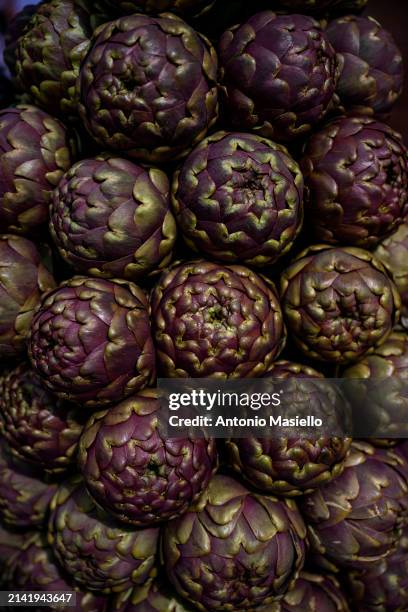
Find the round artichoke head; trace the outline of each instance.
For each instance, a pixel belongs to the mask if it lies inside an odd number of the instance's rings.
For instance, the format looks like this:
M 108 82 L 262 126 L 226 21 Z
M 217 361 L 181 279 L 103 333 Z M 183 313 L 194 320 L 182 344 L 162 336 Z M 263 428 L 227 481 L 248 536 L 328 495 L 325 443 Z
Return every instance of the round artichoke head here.
M 152 295 L 152 314 L 158 359 L 163 373 L 170 377 L 209 377 L 228 378 L 257 377 L 263 374 L 282 349 L 285 341 L 285 333 L 279 301 L 273 284 L 243 266 L 224 266 L 200 260 L 178 265 L 163 274 Z
M 338 581 L 333 575 L 327 574 L 318 574 L 307 572 L 302 572 L 292 588 L 281 601 L 275 603 L 273 608 L 269 607 L 263 607 L 257 608 L 257 612 L 349 612 L 349 608 L 346 596 L 341 589 Z
M 13 455 L 19 459 L 36 465 L 48 473 L 53 474 L 58 474 L 67 470 L 74 461 L 78 442 L 83 426 L 74 410 L 54 397 L 43 385 L 40 378 L 28 364 L 22 364 L 13 370 L 5 373 L 0 379 L 0 432 L 7 441 Z
M 333 97 L 338 77 L 338 69 L 336 55 L 319 23 L 310 17 L 302 15 L 277 15 L 271 11 L 264 11 L 252 16 L 247 22 L 226 31 L 221 38 L 219 49 L 224 99 L 231 123 L 238 129 L 250 128 L 274 140 L 285 142 L 306 135 L 317 122 L 323 118 Z
M 168 577 L 178 592 L 200 610 L 233 610 L 252 609 L 263 604 L 268 604 L 281 597 L 292 585 L 303 565 L 305 549 L 305 526 L 295 503 L 291 500 L 280 501 L 272 497 L 259 495 L 251 492 L 229 477 L 220 475 L 214 477 L 194 512 L 190 512 L 167 524 L 163 533 L 163 558 Z
M 82 66 L 79 84 L 81 102 L 80 111 L 86 127 L 91 135 L 100 145 L 142 161 L 155 163 L 173 160 L 187 153 L 189 149 L 202 139 L 217 117 L 217 57 L 209 42 L 178 17 L 169 13 L 156 18 L 137 14 L 121 18 L 101 28 Z
M 23 355 L 26 348 L 26 340 L 32 321 L 33 315 L 43 293 L 55 287 L 55 282 L 51 274 L 43 264 L 39 253 L 36 247 L 32 242 L 25 238 L 9 234 L 2 234 L 0 238 L 0 259 L 1 263 L 0 274 L 0 359 L 9 360 Z
M 301 228 L 302 218 L 303 179 L 298 165 L 290 156 L 285 148 L 266 139 L 252 134 L 217 132 L 200 143 L 188 157 L 174 179 L 172 193 L 173 205 L 179 225 L 189 246 L 195 250 L 219 261 L 246 263 L 255 266 L 263 266 L 273 263 L 282 255 L 290 249 Z
M 368 117 L 355 117 L 337 118 L 314 134 L 307 143 L 301 165 L 305 180 L 305 222 L 310 225 L 317 239 L 330 243 L 372 247 L 399 225 L 408 212 L 408 181 L 407 150 L 399 134 L 386 125 Z
M 404 222 L 399 226 L 397 230 L 380 243 L 374 252 L 375 256 L 385 267 L 391 275 L 395 283 L 401 298 L 402 305 L 401 310 L 401 322 L 404 328 L 408 330 L 408 223 Z
M 338 56 L 342 71 L 338 82 L 336 91 L 343 106 L 347 109 L 354 109 L 369 115 L 389 112 L 402 92 L 403 80 L 403 58 L 390 32 L 386 31 L 373 17 L 365 17 L 349 15 L 330 22 L 326 31 L 327 36 Z
M 66 173 L 54 192 L 50 215 L 50 232 L 62 257 L 78 272 L 106 278 L 113 277 L 137 279 L 166 266 L 170 261 L 176 236 L 176 225 L 170 209 L 169 184 L 167 177 L 162 171 L 153 168 L 145 169 L 126 160 L 106 155 L 91 159 L 80 160 Z
M 65 128 L 59 121 L 36 107 L 25 105 L 21 105 L 14 108 L 8 108 L 0 111 L 0 174 L 2 178 L 0 186 L 0 231 L 25 234 L 39 230 L 47 221 L 49 204 L 52 192 L 64 173 L 72 165 L 73 145 Z
M 351 443 L 351 438 L 330 437 L 326 436 L 312 437 L 301 435 L 292 437 L 283 437 L 260 438 L 253 436 L 245 438 L 231 438 L 226 441 L 226 448 L 229 465 L 250 484 L 263 491 L 290 496 L 299 495 L 313 490 L 319 486 L 336 478 L 343 470 L 346 456 Z M 287 417 L 298 414 L 306 414 L 305 410 L 310 409 L 310 402 L 313 397 L 313 414 L 323 418 L 326 426 L 333 422 L 333 430 L 346 423 L 344 400 L 330 385 L 324 385 L 321 380 L 315 385 L 312 379 L 321 379 L 322 375 L 309 367 L 284 361 L 276 361 L 263 377 L 288 380 L 285 386 L 285 402 L 289 409 Z
M 186 14 L 194 17 L 199 15 L 210 8 L 214 4 L 215 0 L 120 0 L 116 2 L 113 0 L 101 0 L 104 5 L 113 12 L 118 13 L 129 14 L 141 12 L 157 14 L 166 11 L 170 11 L 173 13 Z
M 123 522 L 138 526 L 149 525 L 179 517 L 196 501 L 208 484 L 217 467 L 217 452 L 214 440 L 202 438 L 181 438 L 169 439 L 163 429 L 165 418 L 159 414 L 163 411 L 155 390 L 146 390 L 112 408 L 94 415 L 87 425 L 80 441 L 79 465 L 89 492 L 105 510 Z
M 381 559 L 389 555 L 396 546 L 407 518 L 408 506 L 408 463 L 400 453 L 391 449 L 379 449 L 362 442 L 354 442 L 343 472 L 338 478 L 301 499 L 300 508 L 309 530 L 309 541 L 316 561 L 324 566 L 328 563 L 335 567 L 357 569 L 367 569 L 374 566 Z
M 87 13 L 80 8 L 74 0 L 49 0 L 39 6 L 18 40 L 15 52 L 16 57 L 15 68 L 18 87 L 24 93 L 28 93 L 35 104 L 53 115 L 61 116 L 65 119 L 76 116 L 78 103 L 76 92 L 76 84 L 81 63 L 85 57 L 90 44 L 91 28 Z
M 52 501 L 48 537 L 49 542 L 59 562 L 66 573 L 81 587 L 105 594 L 122 591 L 137 585 L 142 585 L 154 575 L 159 529 L 151 528 L 140 530 L 129 529 L 114 522 L 112 518 L 98 508 L 79 479 L 75 478 L 59 488 Z
M 42 302 L 33 320 L 29 345 L 29 354 L 33 366 L 47 387 L 60 398 L 77 402 L 86 407 L 101 406 L 119 401 L 123 398 L 136 392 L 153 381 L 155 377 L 155 354 L 151 335 L 147 300 L 143 291 L 132 283 L 120 280 L 111 281 L 84 277 L 73 277 L 48 294 Z
M 42 526 L 47 516 L 50 502 L 56 490 L 56 484 L 49 484 L 38 478 L 38 469 L 35 473 L 30 467 L 12 460 L 3 441 L 0 446 L 0 518 L 6 526 L 12 528 L 31 529 L 38 526 Z
M 307 355 L 315 359 L 337 363 L 346 363 L 358 360 L 366 353 L 374 351 L 377 346 L 384 342 L 399 318 L 400 298 L 393 283 L 378 260 L 370 252 L 356 248 L 332 248 L 322 245 L 315 245 L 303 252 L 284 272 L 281 278 L 281 292 L 283 309 L 289 329 L 298 347 Z

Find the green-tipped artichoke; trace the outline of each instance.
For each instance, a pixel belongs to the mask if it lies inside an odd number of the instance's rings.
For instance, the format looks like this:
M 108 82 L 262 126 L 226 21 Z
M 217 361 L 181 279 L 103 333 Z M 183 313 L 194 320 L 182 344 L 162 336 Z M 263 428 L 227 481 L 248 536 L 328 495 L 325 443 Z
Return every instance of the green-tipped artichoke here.
M 163 274 L 152 295 L 152 314 L 158 361 L 162 371 L 167 377 L 205 377 L 228 378 L 257 377 L 262 375 L 282 350 L 285 340 L 285 332 L 280 305 L 273 284 L 243 266 L 224 266 L 204 261 L 195 261 L 175 266 Z
M 301 228 L 303 216 L 303 179 L 298 165 L 289 155 L 285 148 L 266 139 L 252 134 L 217 132 L 201 142 L 188 157 L 174 179 L 172 191 L 175 214 L 187 244 L 195 250 L 219 261 L 237 262 L 260 267 L 271 264 L 290 249 Z
M 375 448 L 367 443 L 354 442 L 343 472 L 337 479 L 301 499 L 300 506 L 304 518 L 308 526 L 310 545 L 316 560 L 325 567 L 361 569 L 367 569 L 380 560 L 388 556 L 397 545 L 408 516 L 408 464 L 405 458 L 395 450 Z
M 24 234 L 37 231 L 46 223 L 48 216 L 48 208 L 53 190 L 65 172 L 72 165 L 73 145 L 65 128 L 60 122 L 35 106 L 21 105 L 14 108 L 0 110 L 0 231 Z
M 380 243 L 374 252 L 374 254 L 385 267 L 392 276 L 401 297 L 402 306 L 401 311 L 401 322 L 405 329 L 408 329 L 408 223 L 404 222 L 396 231 Z
M 65 174 L 54 193 L 50 214 L 50 232 L 61 255 L 77 272 L 105 278 L 113 277 L 137 279 L 166 266 L 170 261 L 176 236 L 175 221 L 170 211 L 169 184 L 167 177 L 162 171 L 153 168 L 145 169 L 126 160 L 106 155 L 93 159 L 81 160 Z
M 39 6 L 17 42 L 15 67 L 17 82 L 20 91 L 27 93 L 37 106 L 52 114 L 66 119 L 77 115 L 78 100 L 76 90 L 76 81 L 79 75 L 80 66 L 86 55 L 90 44 L 90 37 L 92 33 L 87 14 L 72 0 L 49 0 Z
M 355 248 L 332 248 L 322 245 L 315 245 L 301 253 L 298 257 L 284 272 L 281 278 L 281 292 L 283 309 L 289 329 L 298 347 L 307 355 L 315 359 L 337 363 L 346 363 L 358 360 L 366 353 L 372 352 L 385 341 L 399 317 L 400 299 L 396 289 L 381 263 L 370 252 Z
M 120 280 L 111 281 L 77 276 L 63 283 L 44 298 L 33 320 L 29 345 L 29 355 L 33 366 L 47 387 L 62 399 L 77 402 L 83 406 L 93 408 L 116 402 L 155 381 L 155 354 L 150 328 L 148 306 L 145 294 L 137 285 Z
M 42 384 L 37 374 L 27 364 L 21 364 L 15 369 L 4 374 L 0 379 L 0 432 L 7 441 L 13 455 L 19 459 L 30 462 L 50 474 L 58 474 L 67 470 L 75 460 L 77 446 L 84 424 L 79 421 L 79 415 L 68 406 L 54 397 Z
M 277 602 L 271 606 L 257 608 L 257 612 L 350 612 L 345 593 L 341 590 L 340 585 L 336 578 L 332 575 L 328 574 L 317 574 L 303 571 L 292 588 L 284 597 L 281 601 Z
M 114 522 L 111 517 L 100 510 L 87 492 L 79 479 L 75 479 L 60 487 L 52 501 L 48 539 L 61 566 L 76 583 L 84 588 L 106 594 L 122 591 L 136 585 L 142 585 L 154 575 L 159 530 L 155 528 L 140 530 L 129 529 Z
M 229 477 L 220 475 L 214 477 L 197 506 L 196 512 L 190 512 L 166 525 L 163 535 L 163 558 L 168 577 L 179 593 L 200 610 L 223 610 L 232 612 L 251 609 L 261 605 L 270 604 L 284 595 L 292 585 L 303 565 L 305 549 L 305 526 L 295 503 L 291 500 L 280 501 L 275 498 L 252 493 Z
M 168 13 L 156 18 L 137 14 L 119 19 L 99 29 L 93 45 L 82 66 L 79 84 L 81 102 L 80 109 L 82 118 L 91 136 L 102 146 L 139 160 L 153 163 L 174 160 L 187 153 L 189 149 L 202 139 L 217 117 L 217 60 L 215 52 L 208 41 L 175 15 Z
M 217 467 L 217 453 L 215 440 L 195 437 L 169 439 L 164 428 L 165 419 L 156 390 L 145 390 L 109 409 L 93 416 L 88 423 L 80 440 L 79 455 L 79 465 L 89 491 L 103 509 L 120 521 L 138 526 L 151 525 L 182 516 L 199 497 L 207 486 Z
M 55 282 L 51 274 L 43 264 L 39 253 L 35 245 L 27 239 L 9 234 L 0 236 L 0 360 L 9 360 L 23 355 L 26 348 L 26 340 L 32 321 L 34 311 L 41 299 L 43 293 L 55 287 Z

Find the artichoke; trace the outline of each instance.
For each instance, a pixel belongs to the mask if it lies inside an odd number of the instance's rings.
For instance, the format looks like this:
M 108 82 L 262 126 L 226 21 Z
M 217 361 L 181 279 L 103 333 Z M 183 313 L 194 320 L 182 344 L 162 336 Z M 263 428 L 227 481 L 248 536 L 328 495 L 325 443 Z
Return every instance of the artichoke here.
M 167 438 L 163 426 L 166 419 L 159 414 L 163 412 L 156 390 L 147 390 L 107 410 L 96 414 L 89 421 L 80 440 L 79 465 L 89 492 L 104 510 L 123 522 L 139 526 L 150 525 L 175 518 L 187 511 L 207 486 L 217 467 L 217 454 L 215 441 L 202 438 Z
M 0 259 L 1 263 L 0 274 L 0 359 L 10 360 L 24 354 L 26 340 L 32 321 L 34 311 L 40 300 L 43 293 L 55 287 L 55 282 L 51 274 L 43 264 L 36 246 L 30 241 L 22 237 L 2 234 L 0 238 Z
M 378 245 L 374 253 L 377 258 L 385 267 L 392 276 L 401 297 L 402 306 L 401 311 L 401 322 L 404 328 L 408 330 L 408 222 L 406 221 L 399 226 L 397 230 Z
M 402 56 L 391 34 L 386 30 L 372 17 L 361 17 L 349 15 L 332 21 L 326 31 L 327 36 L 338 56 L 342 71 L 338 82 L 336 91 L 343 106 L 347 109 L 353 109 L 369 115 L 389 112 L 401 94 L 403 83 L 403 63 Z
M 59 562 L 66 573 L 72 577 L 79 586 L 105 594 L 122 591 L 137 585 L 142 585 L 153 576 L 159 533 L 157 527 L 136 531 L 117 524 L 97 507 L 77 477 L 60 487 L 52 500 L 48 539 Z
M 186 14 L 197 16 L 209 8 L 214 4 L 215 0 L 120 0 L 117 2 L 114 0 L 102 0 L 100 1 L 113 11 L 129 14 L 141 12 L 148 13 L 160 13 L 164 11 L 170 11 L 175 13 Z
M 338 478 L 301 499 L 300 506 L 304 519 L 308 525 L 309 541 L 316 560 L 324 566 L 331 563 L 334 568 L 367 569 L 391 553 L 398 541 L 408 512 L 408 464 L 402 455 L 390 449 L 379 449 L 362 442 L 354 442 L 343 472 Z
M 77 114 L 78 100 L 76 94 L 76 84 L 81 63 L 85 57 L 90 45 L 90 37 L 92 33 L 87 14 L 72 0 L 49 0 L 39 6 L 18 41 L 16 49 L 16 81 L 21 92 L 28 93 L 35 104 L 51 114 L 68 118 Z
M 405 528 L 395 551 L 366 571 L 353 571 L 348 574 L 348 584 L 354 602 L 358 607 L 359 612 L 405 612 L 408 608 L 408 528 Z
M 15 369 L 4 374 L 0 379 L 0 432 L 7 442 L 13 455 L 19 459 L 36 465 L 48 473 L 57 474 L 66 471 L 74 461 L 78 442 L 84 425 L 79 421 L 75 412 L 52 396 L 48 390 L 44 388 L 37 374 L 26 364 L 21 364 Z
M 45 296 L 33 320 L 29 345 L 29 355 L 33 366 L 47 387 L 61 399 L 79 402 L 85 407 L 103 406 L 117 401 L 136 392 L 153 381 L 155 377 L 155 356 L 149 321 L 148 304 L 144 292 L 132 283 L 120 280 L 111 281 L 84 277 L 73 277 Z
M 32 106 L 22 105 L 0 111 L 0 231 L 24 234 L 37 230 L 47 221 L 48 209 L 52 191 L 64 173 L 72 164 L 73 146 L 63 125 L 45 112 Z
M 56 484 L 49 484 L 38 478 L 28 466 L 13 461 L 7 453 L 3 440 L 0 444 L 0 518 L 7 527 L 27 529 L 42 525 L 47 516 L 50 502 L 56 490 Z
M 185 602 L 180 601 L 172 589 L 161 579 L 155 579 L 155 580 L 141 587 L 137 587 L 129 593 L 119 593 L 115 598 L 112 604 L 112 608 L 114 612 L 191 612 L 192 609 Z
M 334 95 L 338 74 L 336 55 L 317 21 L 304 15 L 277 15 L 269 10 L 253 15 L 246 23 L 227 30 L 220 40 L 220 60 L 224 97 L 231 124 L 239 129 L 250 128 L 271 139 L 285 142 L 306 134 L 323 118 Z
M 189 149 L 202 139 L 217 117 L 217 60 L 215 52 L 207 41 L 183 21 L 173 14 L 164 14 L 159 17 L 152 17 L 136 14 L 107 24 L 99 30 L 90 52 L 82 65 L 79 85 L 81 102 L 80 111 L 86 127 L 91 135 L 100 145 L 142 161 L 155 163 L 173 160 L 187 153 Z
M 168 523 L 164 528 L 162 545 L 164 562 L 168 577 L 178 592 L 200 610 L 235 610 L 251 609 L 262 604 L 266 605 L 283 596 L 292 585 L 303 565 L 305 549 L 305 526 L 295 503 L 291 500 L 280 500 L 251 492 L 229 477 L 219 475 L 214 477 L 198 504 L 195 512 L 190 512 Z
M 220 261 L 245 263 L 249 265 L 262 266 L 273 263 L 291 247 L 301 228 L 302 218 L 303 179 L 298 165 L 289 155 L 285 148 L 266 139 L 252 134 L 218 132 L 200 143 L 189 156 L 173 180 L 173 204 L 177 220 L 188 245 L 194 249 Z
M 200 260 L 178 265 L 163 274 L 152 295 L 152 314 L 158 361 L 165 376 L 172 377 L 198 377 L 235 378 L 258 377 L 264 373 L 283 348 L 285 340 L 285 332 L 280 305 L 273 284 L 242 266 L 224 266 Z
M 5 529 L 0 525 L 0 587 L 7 587 L 10 576 L 14 568 L 15 562 L 28 534 L 9 531 Z
M 254 437 L 227 439 L 226 448 L 229 465 L 251 485 L 263 491 L 291 496 L 309 492 L 326 482 L 330 482 L 343 471 L 345 459 L 351 443 L 351 438 L 346 438 L 322 436 L 311 438 L 300 435 L 300 437 Z M 313 384 L 313 378 L 321 379 L 322 375 L 310 368 L 298 364 L 277 361 L 264 376 L 273 379 L 290 379 L 291 383 L 285 384 L 285 403 L 288 407 L 286 416 L 290 418 L 293 414 L 305 414 L 305 410 L 310 409 L 310 401 L 313 400 L 313 415 L 324 418 L 326 427 L 333 422 L 333 431 L 346 420 L 343 399 L 331 385 Z
M 398 436 L 408 435 L 405 419 L 405 415 L 408 411 L 408 400 L 406 392 L 408 375 L 408 334 L 394 331 L 381 346 L 377 347 L 375 351 L 347 369 L 342 373 L 345 378 L 352 379 L 347 387 L 348 396 L 364 428 L 368 421 L 375 430 L 374 434 L 380 437 L 371 442 L 376 445 L 387 446 L 394 442 L 385 436 L 392 434 L 396 443 Z M 366 379 L 370 379 L 369 385 L 366 384 Z
M 38 8 L 37 4 L 27 4 L 17 13 L 14 16 L 9 22 L 5 34 L 4 60 L 11 74 L 15 76 L 16 62 L 16 51 L 19 39 L 23 34 L 30 21 Z
M 170 261 L 176 236 L 175 222 L 170 210 L 169 185 L 167 176 L 159 169 L 145 169 L 126 160 L 109 156 L 101 156 L 94 159 L 81 160 L 66 173 L 54 193 L 50 216 L 50 232 L 61 255 L 77 271 L 95 276 L 137 279 L 151 272 L 166 266 Z
M 305 180 L 305 217 L 317 238 L 328 243 L 372 247 L 400 224 L 408 212 L 408 178 L 407 151 L 400 136 L 388 126 L 367 117 L 342 117 L 328 124 L 312 136 L 306 146 L 301 165 Z
M 320 244 L 306 250 L 284 271 L 281 280 L 282 305 L 288 326 L 297 345 L 305 354 L 315 359 L 337 363 L 346 363 L 358 360 L 366 353 L 372 352 L 385 341 L 399 317 L 400 299 L 393 282 L 388 277 L 382 265 L 367 251 L 355 248 L 331 248 Z

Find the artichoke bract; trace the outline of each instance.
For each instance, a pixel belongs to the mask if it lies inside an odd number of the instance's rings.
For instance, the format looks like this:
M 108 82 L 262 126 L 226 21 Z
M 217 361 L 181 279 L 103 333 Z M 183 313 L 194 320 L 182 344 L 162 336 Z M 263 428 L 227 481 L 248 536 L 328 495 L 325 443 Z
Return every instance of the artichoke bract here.
M 42 262 L 40 255 L 34 243 L 25 238 L 8 234 L 0 235 L 0 360 L 11 359 L 24 355 L 26 347 L 26 341 L 30 328 L 35 309 L 40 302 L 42 294 L 55 287 L 54 278 Z
M 19 39 L 15 51 L 16 58 L 15 67 L 17 84 L 20 91 L 27 93 L 36 105 L 53 115 L 61 116 L 65 119 L 77 116 L 77 106 L 76 81 L 79 75 L 80 66 L 88 50 L 92 33 L 87 14 L 72 0 L 49 0 L 39 6 Z
M 195 261 L 175 266 L 164 273 L 152 293 L 152 310 L 153 328 L 158 361 L 164 375 L 170 377 L 199 377 L 236 378 L 261 376 L 279 354 L 285 342 L 285 331 L 280 304 L 273 284 L 245 267 L 236 265 L 226 266 L 204 261 Z
M 112 602 L 112 612 L 192 612 L 192 609 L 186 602 L 179 599 L 173 589 L 161 579 L 159 578 L 141 587 L 137 587 L 129 593 L 119 593 Z
M 300 500 L 300 509 L 308 527 L 310 545 L 317 561 L 325 567 L 327 563 L 336 568 L 367 569 L 381 559 L 387 557 L 396 546 L 407 518 L 408 508 L 408 463 L 401 455 L 391 449 L 379 449 L 362 442 L 353 442 L 352 449 L 347 459 L 343 473 L 331 483 L 326 484 Z
M 292 585 L 303 565 L 305 549 L 305 526 L 295 503 L 291 500 L 279 500 L 251 492 L 229 477 L 218 475 L 213 478 L 208 488 L 198 504 L 196 512 L 191 512 L 167 524 L 163 533 L 163 558 L 168 577 L 178 592 L 200 610 L 246 610 L 271 603 L 285 594 Z
M 169 13 L 156 18 L 138 14 L 121 18 L 104 26 L 100 29 L 91 49 L 82 66 L 79 81 L 81 116 L 91 136 L 101 145 L 132 158 L 154 163 L 173 160 L 187 153 L 189 149 L 202 139 L 217 117 L 217 57 L 210 44 L 181 19 Z
M 28 105 L 21 105 L 14 108 L 8 108 L 0 111 L 0 231 L 25 234 L 39 230 L 47 221 L 49 204 L 52 192 L 66 170 L 72 165 L 73 145 L 64 126 L 57 120 L 38 108 Z
M 203 492 L 217 468 L 217 452 L 214 440 L 203 438 L 168 438 L 165 429 L 165 415 L 155 390 L 145 390 L 112 408 L 94 415 L 88 423 L 80 440 L 79 455 L 79 465 L 89 491 L 103 509 L 121 521 L 138 526 L 150 525 L 175 518 L 187 511 Z
M 7 527 L 29 529 L 43 525 L 48 513 L 49 505 L 56 490 L 56 484 L 48 484 L 44 480 L 40 480 L 31 468 L 13 460 L 8 453 L 3 440 L 0 445 L 0 518 Z
M 385 267 L 392 276 L 401 298 L 401 323 L 405 329 L 408 329 L 408 222 L 403 222 L 398 229 L 379 244 L 374 252 L 374 254 Z
M 175 221 L 170 209 L 169 183 L 166 175 L 158 169 L 145 169 L 126 160 L 109 156 L 101 156 L 94 159 L 81 160 L 66 173 L 54 192 L 50 213 L 50 232 L 61 255 L 76 271 L 100 277 L 112 277 L 136 279 L 166 266 L 170 261 L 176 236 Z
M 306 146 L 301 163 L 305 181 L 305 224 L 309 224 L 317 239 L 333 244 L 337 243 L 371 248 L 400 224 L 408 211 L 408 181 L 407 150 L 399 134 L 387 125 L 367 117 L 342 117 L 331 122 L 312 135 Z
M 222 83 L 225 101 L 230 121 L 236 129 L 250 128 L 273 140 L 285 142 L 307 134 L 324 116 L 333 97 L 338 76 L 336 55 L 319 23 L 310 17 L 302 15 L 277 15 L 269 10 L 253 15 L 246 23 L 226 31 L 221 38 L 219 47 Z
M 402 56 L 391 34 L 386 30 L 373 18 L 348 15 L 330 22 L 326 31 L 327 36 L 338 56 L 342 69 L 336 90 L 342 104 L 347 110 L 352 109 L 368 114 L 382 114 L 390 111 L 402 92 L 403 80 L 403 61 Z
M 281 289 L 282 305 L 288 327 L 297 346 L 307 355 L 312 358 L 333 363 L 346 363 L 359 360 L 365 353 L 372 352 L 387 338 L 399 317 L 400 299 L 394 284 L 379 261 L 370 252 L 356 248 L 331 248 L 324 245 L 315 245 L 301 253 L 298 257 L 283 273 L 281 279 Z
M 186 14 L 196 16 L 212 6 L 216 0 L 120 0 L 117 2 L 114 0 L 102 0 L 103 3 L 113 11 L 129 14 L 141 12 L 146 13 L 160 13 L 164 11 L 170 11 L 175 13 Z
M 14 456 L 21 460 L 30 462 L 50 474 L 58 474 L 67 470 L 74 463 L 77 446 L 84 424 L 80 422 L 75 411 L 57 399 L 43 386 L 39 377 L 27 364 L 22 364 L 13 370 L 5 373 L 0 378 L 0 432 L 8 444 L 11 452 Z
M 395 551 L 374 565 L 372 569 L 365 571 L 353 571 L 348 574 L 347 579 L 348 585 L 354 601 L 358 606 L 359 612 L 404 612 L 408 606 L 408 529 L 405 528 Z
M 296 436 L 290 438 L 286 437 L 258 438 L 254 436 L 243 438 L 234 438 L 226 440 L 226 451 L 229 465 L 251 485 L 263 491 L 289 496 L 293 496 L 308 492 L 335 478 L 343 471 L 345 458 L 351 443 L 351 438 L 320 436 L 313 437 Z M 305 414 L 313 397 L 313 414 L 324 419 L 326 426 L 333 422 L 333 431 L 341 424 L 344 418 L 342 400 L 331 386 L 313 385 L 313 378 L 321 379 L 322 375 L 309 367 L 283 361 L 276 361 L 264 376 L 274 379 L 290 379 L 293 384 L 285 384 L 285 402 L 288 407 L 286 416 L 291 416 L 293 412 L 297 414 Z
M 301 228 L 303 216 L 303 179 L 298 165 L 290 156 L 285 148 L 266 139 L 252 134 L 217 132 L 201 142 L 188 157 L 174 178 L 172 192 L 173 208 L 187 244 L 195 250 L 220 261 L 244 263 L 255 266 L 263 266 L 274 262 L 290 249 Z
M 106 280 L 83 277 L 73 277 L 45 296 L 33 319 L 29 344 L 29 354 L 32 365 L 47 387 L 61 399 L 77 402 L 89 408 L 110 404 L 136 392 L 155 380 L 155 354 L 151 335 L 147 300 L 144 292 L 134 284 L 119 280 Z
M 51 502 L 51 514 L 49 523 L 48 540 L 62 568 L 81 587 L 105 594 L 122 591 L 137 585 L 142 585 L 154 575 L 159 532 L 158 528 L 150 528 L 142 530 L 131 530 L 114 522 L 111 517 L 100 510 L 87 492 L 80 480 L 76 478 L 61 486 Z

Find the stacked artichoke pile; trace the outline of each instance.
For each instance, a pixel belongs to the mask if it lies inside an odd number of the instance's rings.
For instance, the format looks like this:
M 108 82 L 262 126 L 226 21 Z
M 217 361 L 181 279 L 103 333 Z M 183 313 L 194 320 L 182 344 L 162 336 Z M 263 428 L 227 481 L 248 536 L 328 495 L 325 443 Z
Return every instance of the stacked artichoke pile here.
M 156 386 L 157 377 L 232 379 L 279 378 L 311 388 L 324 377 L 346 376 L 355 387 L 356 409 L 368 409 L 360 379 L 390 377 L 394 416 L 408 407 L 403 381 L 408 378 L 408 164 L 406 145 L 387 122 L 403 87 L 402 57 L 391 34 L 363 10 L 365 0 L 115 0 L 50 0 L 25 8 L 9 26 L 4 57 L 13 79 L 13 100 L 0 108 L 0 581 L 1 589 L 76 592 L 75 610 L 130 612 L 236 611 L 287 612 L 408 611 L 408 443 L 400 437 L 357 440 L 325 437 L 233 438 L 222 441 L 203 437 L 168 438 Z M 329 419 L 335 409 L 329 394 L 321 404 Z M 377 400 L 380 429 L 386 422 L 379 388 Z

